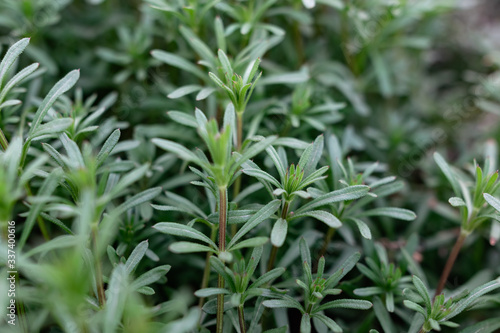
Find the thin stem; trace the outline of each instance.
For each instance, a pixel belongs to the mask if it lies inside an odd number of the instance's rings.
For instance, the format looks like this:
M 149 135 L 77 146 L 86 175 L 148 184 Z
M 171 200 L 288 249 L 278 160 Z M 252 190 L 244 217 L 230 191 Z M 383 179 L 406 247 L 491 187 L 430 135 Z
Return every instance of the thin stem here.
M 205 289 L 208 285 L 210 274 L 210 262 L 211 252 L 207 252 L 206 257 L 205 266 L 203 275 L 202 282 L 200 289 Z M 218 228 L 212 227 L 211 234 L 211 240 L 214 241 L 217 235 L 217 229 Z M 200 309 L 202 308 L 204 303 L 205 299 L 203 296 L 201 299 L 200 297 L 199 305 Z M 200 319 L 201 321 L 201 317 L 200 315 Z
M 279 247 L 273 246 L 271 252 L 267 267 L 267 272 L 269 272 L 273 268 L 277 253 Z
M 226 235 L 227 213 L 227 187 L 219 187 L 219 247 L 219 252 L 224 252 L 226 247 Z M 223 329 L 224 294 L 219 294 L 217 297 L 217 308 L 216 333 L 222 333 Z M 218 288 L 224 288 L 224 279 L 220 274 L 218 277 Z
M 243 139 L 243 111 L 239 111 L 235 114 L 237 114 L 237 147 L 236 147 L 238 152 L 241 152 Z
M 219 294 L 218 296 L 217 294 L 217 309 L 216 328 L 216 332 L 218 333 L 222 333 L 223 331 L 223 322 L 224 302 L 224 296 L 223 294 Z M 224 288 L 225 285 L 223 277 L 220 274 L 218 277 L 218 288 Z
M 324 256 L 328 248 L 328 245 L 333 237 L 333 236 L 335 233 L 336 229 L 334 228 L 329 228 L 325 236 L 324 240 L 323 245 L 319 253 L 319 257 L 320 257 Z
M 105 305 L 106 301 L 103 283 L 102 274 L 102 269 L 101 262 L 98 256 L 98 251 L 97 230 L 97 226 L 94 226 L 92 232 L 93 236 L 94 248 L 95 263 L 97 292 L 98 299 L 100 306 L 101 306 Z
M 468 234 L 461 231 L 460 235 L 457 239 L 456 242 L 451 251 L 445 266 L 443 270 L 437 287 L 434 296 L 434 298 L 441 293 L 444 288 L 446 282 L 448 278 L 454 264 L 459 253 Z
M 278 251 L 278 247 L 277 247 L 273 245 L 273 246 L 268 263 L 267 268 L 268 273 L 274 266 L 275 261 L 277 252 Z M 285 220 L 287 219 L 290 203 L 290 201 L 285 201 L 283 208 L 281 212 L 281 218 Z
M 6 151 L 8 147 L 8 142 L 2 130 L 0 128 L 0 144 L 3 150 Z
M 244 310 L 242 305 L 238 306 L 238 313 L 240 329 L 240 333 L 246 333 L 245 321 L 244 316 Z
M 237 147 L 236 145 L 237 152 L 241 152 L 242 148 L 243 134 L 243 111 L 238 111 L 236 112 L 237 116 Z M 233 198 L 237 196 L 240 192 L 241 188 L 241 174 L 235 181 L 234 183 Z M 237 231 L 237 226 L 238 225 L 235 224 L 231 225 L 231 236 L 235 235 Z

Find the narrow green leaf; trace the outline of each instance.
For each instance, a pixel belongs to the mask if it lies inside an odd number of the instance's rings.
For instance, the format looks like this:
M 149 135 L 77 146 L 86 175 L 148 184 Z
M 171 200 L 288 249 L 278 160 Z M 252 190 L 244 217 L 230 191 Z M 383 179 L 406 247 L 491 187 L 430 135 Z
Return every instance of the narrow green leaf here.
M 53 250 L 65 248 L 75 247 L 77 244 L 82 243 L 81 237 L 72 235 L 63 235 L 50 240 L 28 251 L 24 254 L 26 258 L 30 257 L 36 254 L 42 253 L 46 253 Z
M 403 303 L 406 307 L 421 314 L 426 317 L 428 316 L 427 312 L 423 307 L 416 303 L 408 300 L 404 300 Z
M 23 38 L 9 47 L 0 64 L 0 86 L 4 80 L 4 76 L 5 76 L 9 69 L 15 61 L 28 45 L 30 41 L 30 38 Z
M 451 168 L 445 160 L 439 153 L 435 152 L 434 155 L 434 159 L 438 165 L 439 167 L 446 177 L 451 185 L 454 192 L 457 197 L 460 196 L 461 190 L 460 192 L 460 187 L 458 183 L 458 181 L 454 173 Z
M 63 78 L 55 84 L 43 100 L 36 112 L 32 122 L 31 127 L 27 136 L 31 136 L 38 128 L 43 120 L 43 119 L 56 100 L 63 94 L 73 87 L 79 78 L 79 70 L 74 70 L 70 72 Z
M 23 230 L 19 241 L 17 245 L 19 251 L 21 250 L 28 238 L 32 230 L 35 223 L 36 219 L 43 209 L 44 207 L 44 203 L 34 203 L 30 208 L 28 216 L 25 221 Z M 37 196 L 42 197 L 46 196 L 50 196 L 54 191 L 58 185 L 63 176 L 63 172 L 61 168 L 56 168 L 46 177 L 38 191 Z
M 261 286 L 269 283 L 274 280 L 280 276 L 285 272 L 285 268 L 281 267 L 277 268 L 275 268 L 259 277 L 250 287 L 251 288 L 257 288 Z
M 499 278 L 484 284 L 476 288 L 469 293 L 468 296 L 460 300 L 453 309 L 450 314 L 449 314 L 442 319 L 448 320 L 454 317 L 459 314 L 465 310 L 474 303 L 477 299 L 483 295 L 492 291 L 500 287 L 500 276 Z
M 280 207 L 281 201 L 276 199 L 272 201 L 258 211 L 242 226 L 231 240 L 227 246 L 229 248 L 233 247 L 236 242 L 266 219 L 276 212 L 276 210 Z
M 274 225 L 271 232 L 271 243 L 276 247 L 281 247 L 284 243 L 287 234 L 288 224 L 287 220 L 280 218 L 274 223 Z
M 297 301 L 290 299 L 286 298 L 288 299 L 276 300 L 267 300 L 263 302 L 263 306 L 270 308 L 294 308 L 300 310 L 302 310 L 302 306 Z
M 233 74 L 233 70 L 230 62 L 227 56 L 224 52 L 223 50 L 219 49 L 218 52 L 218 57 L 222 67 L 224 74 L 231 78 Z
M 9 80 L 1 90 L 0 97 L 0 102 L 2 102 L 10 91 L 13 88 L 23 80 L 31 74 L 39 67 L 39 63 L 33 63 L 22 70 L 20 71 Z M 2 79 L 0 75 L 0 84 L 1 86 Z
M 325 303 L 321 305 L 314 310 L 315 313 L 318 312 L 333 308 L 344 308 L 349 309 L 366 310 L 371 308 L 372 307 L 372 303 L 368 301 L 364 300 L 350 299 L 338 299 L 340 300 L 336 300 Z
M 119 129 L 114 130 L 105 142 L 98 154 L 96 158 L 97 164 L 98 166 L 102 165 L 102 164 L 111 153 L 115 147 L 118 142 L 121 135 L 121 133 Z
M 198 85 L 187 85 L 178 88 L 167 95 L 168 98 L 172 99 L 176 99 L 192 93 L 198 91 L 202 89 L 203 88 Z
M 104 333 L 113 333 L 117 331 L 119 323 L 121 322 L 122 315 L 125 305 L 128 292 L 128 280 L 127 282 L 128 275 L 123 264 L 120 264 L 115 267 L 111 275 L 107 292 L 107 300 L 104 312 Z
M 420 295 L 423 298 L 427 313 L 429 316 L 432 310 L 432 305 L 430 297 L 427 289 L 422 281 L 415 275 L 413 275 L 412 279 L 417 291 Z
M 395 329 L 389 314 L 386 308 L 383 304 L 379 297 L 374 297 L 373 300 L 373 309 L 376 316 L 382 328 L 385 333 L 395 333 Z
M 300 333 L 310 333 L 311 331 L 311 319 L 309 314 L 307 313 L 303 313 L 302 316 L 300 326 Z
M 487 193 L 484 193 L 483 195 L 485 200 L 496 210 L 499 212 L 500 212 L 500 200 Z
M 276 138 L 275 136 L 270 136 L 252 145 L 247 149 L 243 152 L 243 154 L 239 156 L 231 168 L 230 173 L 231 174 L 237 171 L 237 170 L 241 165 L 241 164 L 250 159 L 271 145 Z
M 169 246 L 169 250 L 172 252 L 177 253 L 185 253 L 204 252 L 216 252 L 213 248 L 203 245 L 197 243 L 187 242 L 174 242 Z
M 160 50 L 154 50 L 150 52 L 154 59 L 155 58 L 167 64 L 175 67 L 187 72 L 189 72 L 194 75 L 203 80 L 207 79 L 206 78 L 206 74 L 200 69 L 195 65 L 181 57 L 171 53 Z
M 198 297 L 202 298 L 209 297 L 216 295 L 223 294 L 229 294 L 231 293 L 227 290 L 222 288 L 203 288 L 205 289 L 200 289 L 195 292 L 194 294 Z
M 136 246 L 128 258 L 125 264 L 125 269 L 127 273 L 127 274 L 131 274 L 137 266 L 144 256 L 148 248 L 148 240 L 144 240 Z
M 331 228 L 335 228 L 336 229 L 341 227 L 342 225 L 341 221 L 335 216 L 332 214 L 328 212 L 321 210 L 316 210 L 312 211 L 308 211 L 303 213 L 298 214 L 294 214 L 293 219 L 297 218 L 307 216 L 313 217 L 314 218 L 325 223 L 325 224 Z
M 384 293 L 384 291 L 382 288 L 375 286 L 373 286 L 371 287 L 358 288 L 353 291 L 353 292 L 355 295 L 363 297 L 376 295 Z
M 123 203 L 112 211 L 112 214 L 121 214 L 129 209 L 139 205 L 143 203 L 148 202 L 155 198 L 155 197 L 159 195 L 162 189 L 159 187 L 155 187 L 157 188 L 152 188 L 141 192 L 135 195 L 128 199 Z
M 194 128 L 198 128 L 198 125 L 195 118 L 191 115 L 184 113 L 186 112 L 174 111 L 168 111 L 167 113 L 170 118 L 176 122 L 180 124 Z
M 302 154 L 299 161 L 298 165 L 304 170 L 304 177 L 309 176 L 316 168 L 316 166 L 320 159 L 323 151 L 324 141 L 324 136 L 320 134 L 315 140 Z
M 353 200 L 365 196 L 368 192 L 370 187 L 362 185 L 354 185 L 338 190 L 330 192 L 319 197 L 311 201 L 299 209 L 295 213 L 297 214 L 322 206 L 333 203 L 343 201 Z
M 212 94 L 216 91 L 216 89 L 211 87 L 206 87 L 202 89 L 201 89 L 197 95 L 195 97 L 197 101 L 203 100 L 210 96 Z
M 33 140 L 34 141 L 43 136 L 51 135 L 50 136 L 56 135 L 65 130 L 73 123 L 73 118 L 59 118 L 61 119 L 56 119 L 49 122 L 41 125 L 34 131 L 28 136 L 27 140 L 29 141 Z
M 266 181 L 279 188 L 281 187 L 280 183 L 271 175 L 266 172 L 259 169 L 249 168 L 244 168 L 242 171 L 243 173 L 256 178 Z
M 451 197 L 448 201 L 453 207 L 457 207 L 466 206 L 466 204 L 463 200 L 462 198 L 456 197 Z
M 352 217 L 348 218 L 353 221 L 356 225 L 362 236 L 367 239 L 371 239 L 372 238 L 371 231 L 367 224 L 363 221 L 360 219 Z
M 322 322 L 331 330 L 336 333 L 342 333 L 343 331 L 341 327 L 332 319 L 321 313 L 318 313 L 313 315 L 313 318 L 317 318 L 318 319 Z
M 155 138 L 151 140 L 155 145 L 165 150 L 175 154 L 185 161 L 192 162 L 197 164 L 202 167 L 207 167 L 206 163 L 205 163 L 195 154 L 183 146 L 175 142 L 165 139 Z
M 163 233 L 178 236 L 184 237 L 201 241 L 211 246 L 215 249 L 219 247 L 208 237 L 199 231 L 189 226 L 177 223 L 167 222 L 161 222 L 154 225 L 153 228 Z
M 265 244 L 269 241 L 269 237 L 253 237 L 240 242 L 236 244 L 232 247 L 227 249 L 229 251 L 237 250 L 243 248 L 252 248 L 264 245 Z
M 171 266 L 169 265 L 163 265 L 154 268 L 141 275 L 136 279 L 132 282 L 130 286 L 132 290 L 136 290 L 138 289 L 156 282 L 164 276 L 170 271 Z
M 377 208 L 365 211 L 359 215 L 362 216 L 385 216 L 401 220 L 410 221 L 414 220 L 416 218 L 416 214 L 410 210 L 394 207 L 380 207 L 382 208 Z

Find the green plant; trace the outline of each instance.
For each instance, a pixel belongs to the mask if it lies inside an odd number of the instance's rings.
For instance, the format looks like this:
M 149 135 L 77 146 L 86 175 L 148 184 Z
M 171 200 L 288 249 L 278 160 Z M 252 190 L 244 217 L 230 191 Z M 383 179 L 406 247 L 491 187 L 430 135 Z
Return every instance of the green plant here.
M 469 2 L 444 1 L 250 0 L 136 0 L 5 0 L 0 2 L 0 313 L 0 332 L 173 332 L 177 333 L 282 332 L 428 332 L 493 333 L 500 328 L 498 295 L 500 212 L 497 166 L 500 135 L 498 123 L 500 92 L 494 5 L 484 0 Z
M 311 270 L 312 264 L 310 252 L 304 239 L 301 239 L 300 244 L 301 257 L 303 264 L 303 281 L 298 279 L 296 281 L 297 285 L 303 290 L 304 296 L 304 305 L 300 304 L 296 299 L 286 295 L 280 295 L 280 300 L 267 300 L 263 303 L 266 307 L 273 308 L 281 308 L 281 307 L 298 309 L 302 315 L 300 326 L 300 332 L 311 332 L 311 319 L 316 318 L 334 332 L 343 332 L 340 326 L 333 320 L 324 314 L 325 310 L 340 308 L 345 308 L 363 310 L 371 308 L 372 304 L 366 300 L 346 299 L 339 299 L 321 304 L 322 299 L 329 295 L 337 295 L 341 293 L 341 289 L 335 288 L 343 277 L 353 268 L 360 257 L 360 253 L 356 253 L 351 256 L 329 277 L 323 276 L 325 267 L 325 257 L 319 259 L 317 274 L 313 275 Z
M 421 280 L 417 276 L 413 276 L 413 283 L 417 292 L 416 294 L 406 289 L 405 294 L 409 299 L 404 301 L 405 306 L 420 314 L 424 317 L 424 322 L 420 332 L 441 331 L 441 325 L 451 327 L 458 327 L 458 325 L 450 320 L 472 305 L 483 295 L 500 287 L 500 280 L 497 279 L 478 287 L 470 292 L 466 292 L 458 297 L 446 300 L 443 294 L 436 296 L 432 302 L 431 297 L 427 289 Z M 423 307 L 417 303 L 424 303 Z

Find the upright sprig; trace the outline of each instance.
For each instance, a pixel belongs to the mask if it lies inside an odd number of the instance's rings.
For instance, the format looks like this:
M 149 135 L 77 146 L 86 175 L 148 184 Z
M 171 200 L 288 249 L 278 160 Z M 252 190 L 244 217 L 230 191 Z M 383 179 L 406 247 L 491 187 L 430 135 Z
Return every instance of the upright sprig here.
M 222 80 L 215 74 L 211 72 L 209 74 L 210 78 L 222 89 L 223 89 L 234 106 L 237 118 L 237 147 L 238 151 L 242 149 L 243 133 L 243 116 L 244 112 L 262 72 L 257 74 L 259 67 L 260 59 L 255 60 L 249 64 L 243 76 L 239 75 L 233 71 L 230 60 L 224 52 L 219 48 L 218 55 L 219 61 L 221 66 L 219 71 L 223 78 Z
M 316 169 L 317 165 L 321 158 L 323 151 L 323 136 L 321 135 L 303 151 L 297 165 L 291 164 L 286 170 L 287 161 L 285 152 L 278 153 L 273 146 L 266 149 L 280 176 L 280 180 L 259 168 L 256 164 L 249 161 L 243 164 L 243 172 L 258 179 L 267 189 L 273 197 L 282 197 L 281 213 L 274 224 L 271 234 L 271 242 L 273 247 L 268 264 L 268 270 L 272 269 L 278 249 L 284 244 L 288 231 L 288 226 L 291 221 L 302 218 L 311 217 L 324 223 L 330 228 L 337 229 L 343 225 L 337 216 L 329 211 L 320 208 L 334 203 L 358 199 L 368 194 L 369 187 L 364 185 L 347 186 L 338 190 L 324 193 L 312 186 L 326 177 L 328 166 Z M 313 198 L 315 199 L 297 206 L 298 198 L 305 200 Z
M 500 278 L 495 279 L 476 288 L 470 292 L 465 291 L 457 297 L 446 300 L 444 294 L 436 295 L 432 303 L 430 294 L 427 288 L 420 278 L 415 275 L 412 278 L 416 293 L 411 289 L 407 288 L 403 291 L 408 300 L 404 300 L 404 305 L 410 309 L 422 315 L 424 320 L 420 333 L 424 333 L 432 331 L 441 331 L 441 325 L 451 327 L 458 327 L 459 325 L 449 320 L 469 308 L 482 296 L 500 287 Z
M 244 308 L 245 302 L 255 297 L 268 293 L 266 286 L 285 272 L 285 268 L 276 268 L 271 271 L 264 274 L 252 282 L 252 278 L 259 264 L 264 247 L 260 246 L 255 246 L 247 262 L 243 258 L 236 262 L 233 269 L 226 267 L 217 257 L 211 257 L 210 263 L 213 269 L 223 276 L 228 286 L 228 289 L 212 288 L 199 289 L 195 294 L 199 297 L 208 297 L 221 294 L 226 295 L 231 301 L 225 307 L 225 311 L 233 307 L 237 307 L 240 332 L 245 333 L 246 329 Z M 212 300 L 205 304 L 204 310 L 209 313 L 213 312 Z
M 218 198 L 219 224 L 218 253 L 223 262 L 230 258 L 230 254 L 226 254 L 226 234 L 228 205 L 227 190 L 237 176 L 240 167 L 243 163 L 269 146 L 275 138 L 273 137 L 263 138 L 240 154 L 233 153 L 233 142 L 232 138 L 234 119 L 234 108 L 228 108 L 224 116 L 223 130 L 219 130 L 216 119 L 208 120 L 201 110 L 196 109 L 195 114 L 199 134 L 207 147 L 210 154 L 211 162 L 204 153 L 200 150 L 194 153 L 183 146 L 172 141 L 158 138 L 152 140 L 154 144 L 163 149 L 171 152 L 177 155 L 186 161 L 194 163 L 201 167 L 209 176 L 209 180 L 215 184 L 216 197 Z M 222 294 L 218 295 L 217 316 L 217 332 L 222 332 L 224 305 L 224 299 Z M 218 288 L 224 288 L 224 278 L 219 274 L 218 284 Z
M 498 178 L 498 172 L 491 169 L 495 166 L 487 160 L 482 168 L 474 162 L 474 173 L 475 184 L 467 179 L 460 178 L 457 174 L 439 153 L 435 152 L 434 158 L 439 167 L 451 185 L 456 196 L 449 199 L 449 203 L 454 207 L 459 207 L 461 216 L 461 224 L 460 233 L 451 251 L 441 275 L 435 294 L 439 295 L 443 289 L 456 259 L 467 237 L 476 230 L 492 219 L 496 220 L 495 223 L 500 220 L 498 215 L 493 215 L 494 211 L 491 207 L 486 205 L 487 200 L 492 201 L 490 193 L 496 193 L 500 187 L 500 182 L 497 182 Z M 500 236 L 493 234 L 491 239 L 492 245 L 496 241 L 494 237 Z
M 325 257 L 319 259 L 317 274 L 313 274 L 311 270 L 312 266 L 311 255 L 306 242 L 303 238 L 300 241 L 300 250 L 302 262 L 303 274 L 303 280 L 297 279 L 296 283 L 302 289 L 304 297 L 304 304 L 299 303 L 298 301 L 290 296 L 281 294 L 276 294 L 277 300 L 267 300 L 263 303 L 266 307 L 273 308 L 294 308 L 299 310 L 302 315 L 300 327 L 300 333 L 310 333 L 312 329 L 311 324 L 311 319 L 316 318 L 334 332 L 343 332 L 342 328 L 332 319 L 324 314 L 325 310 L 340 308 L 363 310 L 372 308 L 372 303 L 366 300 L 348 299 L 339 299 L 320 304 L 324 299 L 331 295 L 339 295 L 343 290 L 336 288 L 342 278 L 353 269 L 360 257 L 360 253 L 355 253 L 346 259 L 344 263 L 329 277 L 324 275 L 325 265 Z
M 386 249 L 378 243 L 374 244 L 377 261 L 370 257 L 365 258 L 366 265 L 360 263 L 356 264 L 359 271 L 373 282 L 374 286 L 354 289 L 354 294 L 361 296 L 369 296 L 380 295 L 385 302 L 385 306 L 388 312 L 394 312 L 395 308 L 395 297 L 401 296 L 403 290 L 411 280 L 410 276 L 404 276 L 401 268 L 396 266 L 395 263 L 389 263 L 389 260 Z

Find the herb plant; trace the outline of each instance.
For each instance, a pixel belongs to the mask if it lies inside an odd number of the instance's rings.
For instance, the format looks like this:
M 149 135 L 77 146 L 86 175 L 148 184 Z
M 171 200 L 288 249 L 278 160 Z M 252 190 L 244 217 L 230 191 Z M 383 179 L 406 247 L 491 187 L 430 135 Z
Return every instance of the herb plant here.
M 498 179 L 500 94 L 496 9 L 489 1 L 226 0 L 124 0 L 5 0 L 0 3 L 0 297 L 0 332 L 214 332 L 221 333 L 304 332 L 440 332 L 489 333 L 500 331 L 499 287 L 500 187 Z

